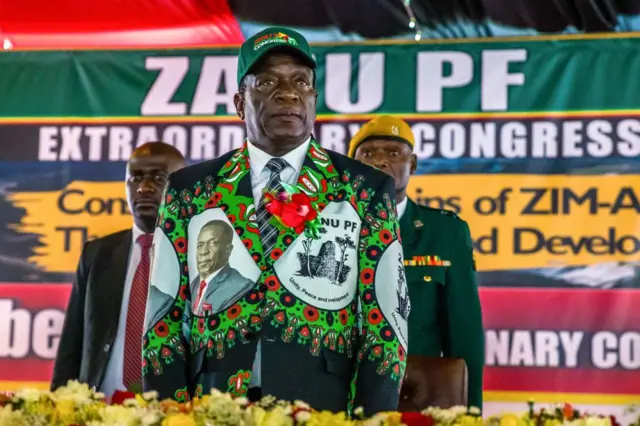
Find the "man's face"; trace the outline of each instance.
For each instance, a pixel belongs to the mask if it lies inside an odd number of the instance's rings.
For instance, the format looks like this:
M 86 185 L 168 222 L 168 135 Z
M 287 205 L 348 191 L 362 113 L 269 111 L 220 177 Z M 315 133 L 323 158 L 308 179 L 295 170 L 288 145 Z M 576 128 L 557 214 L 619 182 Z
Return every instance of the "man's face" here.
M 232 244 L 229 238 L 225 238 L 226 235 L 220 226 L 203 227 L 197 238 L 197 247 L 196 258 L 198 271 L 202 280 L 209 275 L 227 264 L 232 250 Z
M 395 141 L 371 139 L 359 145 L 354 156 L 356 160 L 376 167 L 394 178 L 395 182 L 396 192 L 404 194 L 410 177 L 415 171 L 417 166 L 417 159 L 410 146 L 406 143 Z
M 158 209 L 161 202 L 162 193 L 169 174 L 181 167 L 179 162 L 173 157 L 167 155 L 146 153 L 142 153 L 131 158 L 127 166 L 126 179 L 126 194 L 130 210 L 134 217 L 134 221 L 138 227 L 147 232 L 151 231 L 155 225 Z
M 313 72 L 300 58 L 284 53 L 274 53 L 268 57 L 256 68 L 254 72 L 246 77 L 246 86 L 244 95 L 236 95 L 235 102 L 239 117 L 246 122 L 248 137 L 253 142 L 260 142 L 264 140 L 286 140 L 306 138 L 311 134 L 315 118 L 315 113 L 317 94 L 313 86 Z

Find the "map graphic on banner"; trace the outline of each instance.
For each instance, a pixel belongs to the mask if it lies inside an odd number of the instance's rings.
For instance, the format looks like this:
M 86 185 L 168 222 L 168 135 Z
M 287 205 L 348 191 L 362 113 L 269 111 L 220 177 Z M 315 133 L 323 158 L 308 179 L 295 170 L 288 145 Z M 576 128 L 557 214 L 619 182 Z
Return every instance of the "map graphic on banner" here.
M 324 147 L 343 153 L 361 125 L 379 113 L 393 114 L 408 120 L 416 137 L 417 173 L 410 182 L 409 195 L 418 203 L 454 211 L 469 223 L 474 241 L 486 333 L 485 403 L 523 402 L 528 399 L 616 406 L 640 400 L 640 319 L 636 307 L 640 301 L 640 84 L 639 37 L 581 40 L 569 37 L 556 41 L 542 39 L 470 42 L 346 44 L 314 47 L 318 63 L 319 106 L 315 135 Z M 246 132 L 234 112 L 233 95 L 237 89 L 235 48 L 200 49 L 45 52 L 16 51 L 0 53 L 0 145 L 0 317 L 9 319 L 0 323 L 0 390 L 25 385 L 47 387 L 70 287 L 84 242 L 131 226 L 131 217 L 124 195 L 124 167 L 133 149 L 148 141 L 163 140 L 176 146 L 193 163 L 213 158 L 242 145 Z

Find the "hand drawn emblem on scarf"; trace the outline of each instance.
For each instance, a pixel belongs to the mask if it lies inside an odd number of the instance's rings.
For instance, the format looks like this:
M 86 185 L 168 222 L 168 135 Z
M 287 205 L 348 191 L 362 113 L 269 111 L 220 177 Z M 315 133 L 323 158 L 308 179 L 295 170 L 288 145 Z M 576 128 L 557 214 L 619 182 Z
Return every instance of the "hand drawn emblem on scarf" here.
M 356 249 L 355 242 L 346 233 L 344 237 L 337 236 L 332 240 L 322 242 L 317 255 L 312 255 L 311 251 L 314 238 L 308 237 L 302 241 L 304 252 L 296 253 L 300 264 L 300 268 L 297 272 L 296 275 L 308 278 L 327 278 L 332 284 L 340 286 L 347 280 L 351 268 L 346 265 L 349 258 L 349 254 Z M 336 258 L 336 245 L 340 252 Z

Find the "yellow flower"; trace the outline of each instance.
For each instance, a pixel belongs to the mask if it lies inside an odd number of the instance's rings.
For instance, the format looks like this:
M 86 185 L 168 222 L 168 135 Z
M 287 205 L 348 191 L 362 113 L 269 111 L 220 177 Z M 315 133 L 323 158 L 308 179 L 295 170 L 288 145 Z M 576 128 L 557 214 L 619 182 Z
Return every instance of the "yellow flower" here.
M 585 426 L 611 426 L 611 419 L 608 417 L 603 418 L 595 417 L 588 417 L 585 422 Z
M 256 405 L 252 405 L 247 409 L 246 420 L 248 425 L 258 426 L 262 424 L 266 415 L 266 411 L 262 408 Z
M 75 423 L 75 416 L 76 412 L 75 407 L 73 401 L 68 400 L 64 400 L 57 403 L 55 409 L 55 416 L 61 424 L 70 424 Z
M 501 417 L 500 421 L 499 426 L 519 426 L 518 423 L 518 417 L 512 414 L 507 414 Z
M 483 426 L 484 422 L 482 418 L 468 415 L 462 415 L 458 420 L 457 424 L 461 426 Z
M 15 411 L 9 406 L 0 407 L 0 426 L 28 426 L 29 424 L 27 420 L 22 415 L 21 411 Z
M 293 424 L 293 420 L 290 416 L 286 414 L 285 410 L 281 407 L 275 407 L 273 410 L 266 412 L 259 426 L 288 426 Z
M 181 413 L 175 414 L 169 416 L 162 421 L 162 426 L 196 426 L 196 421 L 189 415 Z
M 381 412 L 376 415 L 376 417 L 381 419 L 384 425 L 389 426 L 398 426 L 402 425 L 401 417 L 401 413 L 397 412 Z
M 138 406 L 139 405 L 140 407 L 144 407 L 148 405 L 148 403 L 146 399 L 140 394 L 136 394 L 135 396 L 135 400 Z
M 345 426 L 350 425 L 353 423 L 346 419 L 345 413 L 335 413 L 328 411 L 324 411 L 320 412 L 313 412 L 311 418 L 306 422 L 307 426 Z

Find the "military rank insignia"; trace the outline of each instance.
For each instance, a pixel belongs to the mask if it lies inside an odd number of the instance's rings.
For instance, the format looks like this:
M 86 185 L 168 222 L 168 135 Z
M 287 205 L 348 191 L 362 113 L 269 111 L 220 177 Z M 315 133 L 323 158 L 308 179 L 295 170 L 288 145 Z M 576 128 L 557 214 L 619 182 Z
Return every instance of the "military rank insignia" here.
M 442 260 L 439 256 L 414 256 L 410 259 L 404 259 L 404 266 L 451 266 L 451 262 L 446 260 Z

